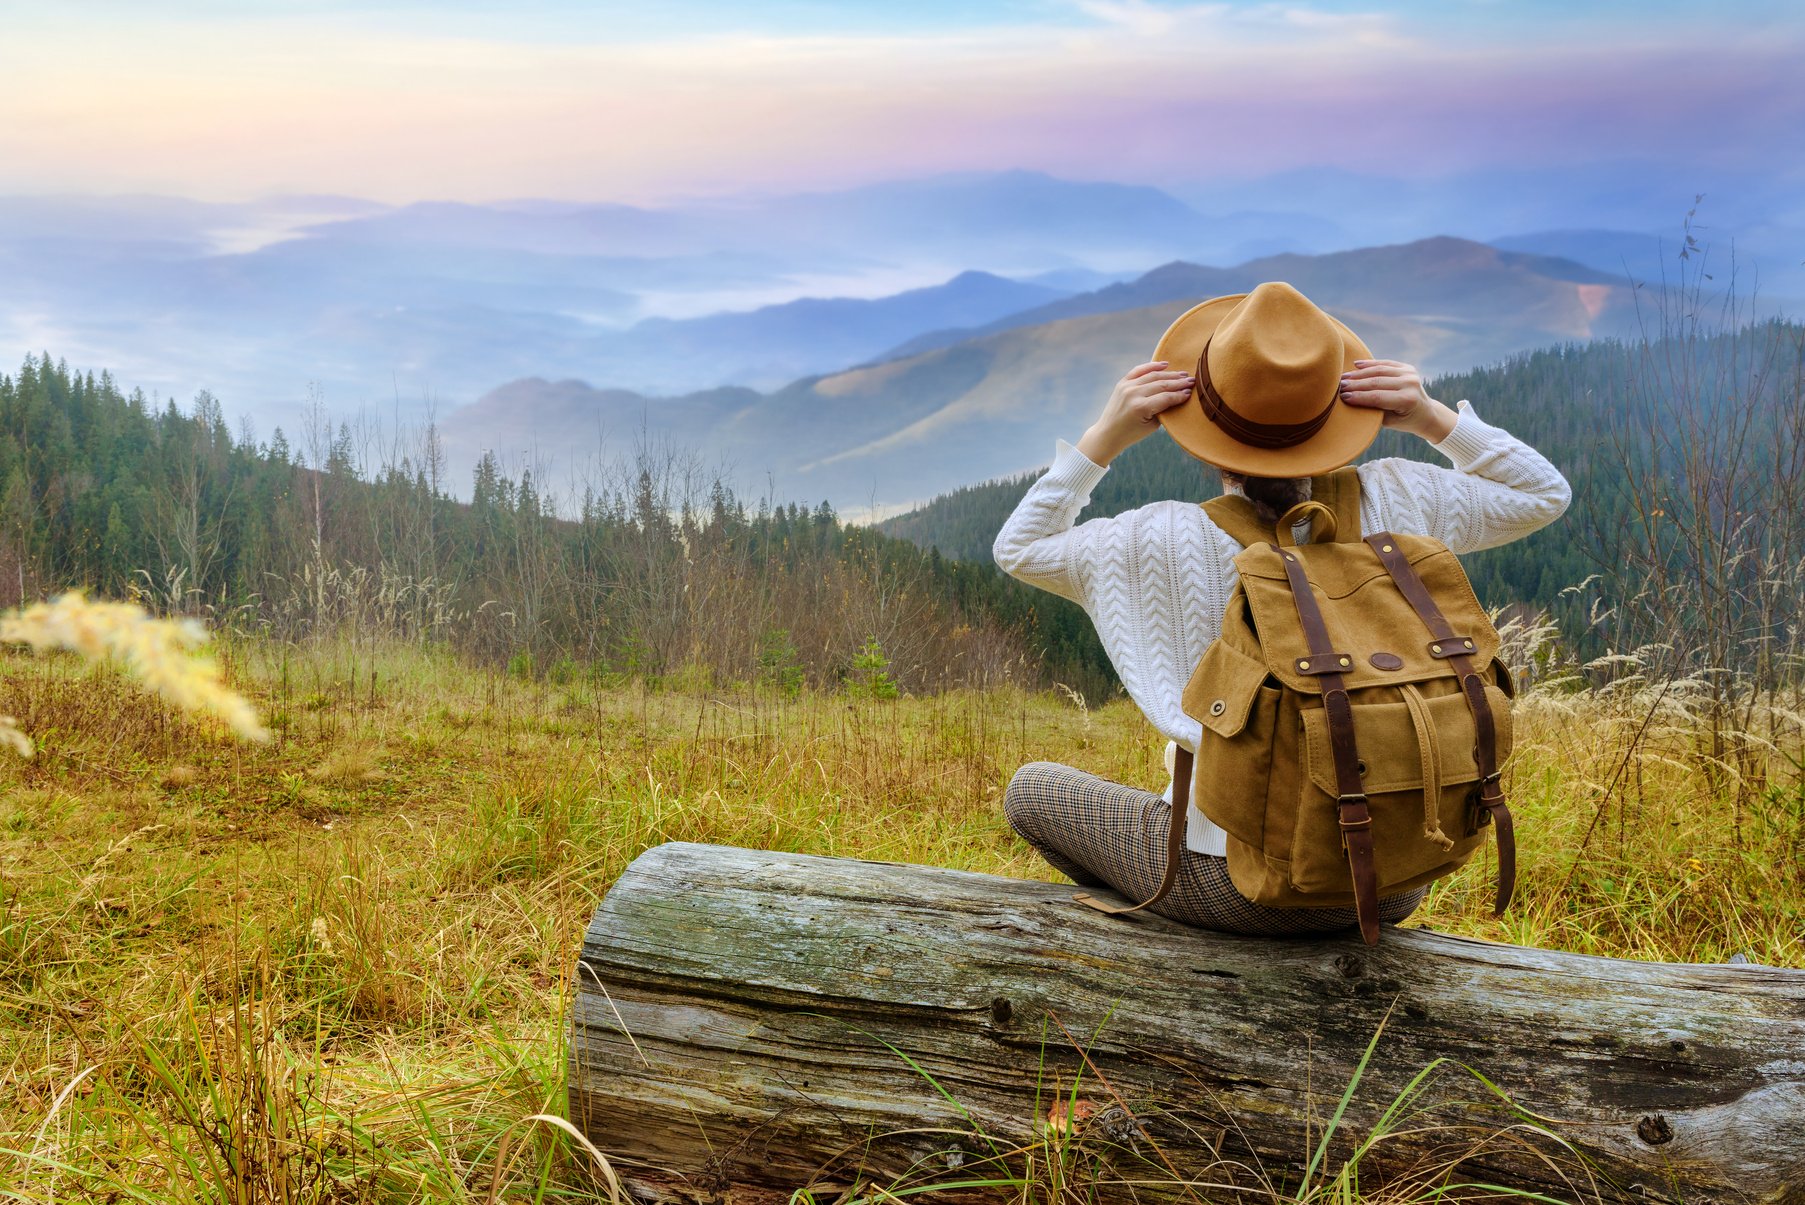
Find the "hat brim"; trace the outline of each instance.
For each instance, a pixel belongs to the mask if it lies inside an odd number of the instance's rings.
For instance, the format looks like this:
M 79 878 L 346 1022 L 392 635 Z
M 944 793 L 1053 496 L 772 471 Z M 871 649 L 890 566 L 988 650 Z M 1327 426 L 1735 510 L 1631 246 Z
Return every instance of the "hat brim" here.
M 1160 421 L 1172 438 L 1189 454 L 1214 466 L 1249 476 L 1284 478 L 1318 475 L 1351 462 L 1372 443 L 1382 426 L 1384 414 L 1380 409 L 1353 405 L 1336 396 L 1325 425 L 1302 443 L 1283 448 L 1260 448 L 1235 439 L 1207 417 L 1195 390 L 1186 401 L 1159 414 Z M 1172 369 L 1193 371 L 1208 340 L 1225 316 L 1248 294 L 1233 294 L 1206 300 L 1180 315 L 1160 338 L 1152 359 L 1167 362 Z M 1372 358 L 1365 344 L 1343 323 L 1329 316 L 1343 337 L 1343 373 L 1352 369 L 1356 360 Z

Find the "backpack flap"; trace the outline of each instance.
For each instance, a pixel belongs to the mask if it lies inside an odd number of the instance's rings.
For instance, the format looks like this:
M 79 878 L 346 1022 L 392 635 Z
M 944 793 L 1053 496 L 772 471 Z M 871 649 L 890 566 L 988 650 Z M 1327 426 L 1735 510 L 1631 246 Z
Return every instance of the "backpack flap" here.
M 1269 677 L 1265 661 L 1247 655 L 1224 641 L 1212 642 L 1194 670 L 1182 696 L 1182 710 L 1220 738 L 1238 737 L 1246 724 L 1262 684 Z
M 1407 703 L 1363 703 L 1358 710 L 1360 754 L 1370 770 L 1362 775 L 1362 785 L 1369 795 L 1417 791 L 1426 785 L 1420 749 L 1422 728 L 1413 722 Z M 1480 775 L 1473 751 L 1476 728 L 1466 700 L 1458 690 L 1427 697 L 1423 705 L 1439 746 L 1434 776 L 1449 787 L 1476 782 Z M 1304 763 L 1310 778 L 1324 795 L 1334 797 L 1337 787 L 1326 719 L 1320 708 L 1301 712 L 1304 732 Z M 1497 721 L 1498 758 L 1502 761 L 1514 745 L 1508 698 L 1497 687 L 1488 685 L 1485 690 Z
M 1396 535 L 1400 550 L 1439 601 L 1460 645 L 1454 646 L 1431 637 L 1373 549 L 1364 544 L 1327 543 L 1280 550 L 1271 544 L 1251 545 L 1234 559 L 1268 672 L 1292 689 L 1311 694 L 1321 694 L 1320 672 L 1328 668 L 1340 673 L 1348 690 L 1450 677 L 1449 653 L 1465 654 L 1478 666 L 1488 666 L 1501 650 L 1498 634 L 1473 593 L 1454 553 L 1428 536 Z M 1313 665 L 1282 556 L 1297 556 L 1318 602 L 1338 663 L 1332 666 Z
M 1202 725 L 1196 760 L 1199 771 L 1195 777 L 1191 799 L 1208 818 L 1238 840 L 1253 843 L 1261 841 L 1275 736 L 1279 733 L 1282 690 L 1272 683 L 1264 661 L 1226 640 L 1217 640 L 1208 648 L 1196 667 L 1181 700 L 1184 711 Z M 1234 627 L 1236 615 L 1245 615 L 1245 604 L 1238 593 L 1229 605 L 1229 623 Z M 1294 724 L 1285 728 L 1287 747 L 1295 751 L 1297 740 Z

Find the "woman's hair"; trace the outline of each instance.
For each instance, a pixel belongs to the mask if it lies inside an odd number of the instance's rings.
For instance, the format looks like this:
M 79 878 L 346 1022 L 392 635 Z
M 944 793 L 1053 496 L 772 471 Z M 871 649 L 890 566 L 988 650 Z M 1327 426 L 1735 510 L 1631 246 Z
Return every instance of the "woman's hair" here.
M 1309 477 L 1291 478 L 1267 478 L 1238 474 L 1226 469 L 1218 469 L 1225 490 L 1231 486 L 1238 488 L 1254 505 L 1257 513 L 1268 523 L 1276 523 L 1288 509 L 1310 497 L 1310 481 Z

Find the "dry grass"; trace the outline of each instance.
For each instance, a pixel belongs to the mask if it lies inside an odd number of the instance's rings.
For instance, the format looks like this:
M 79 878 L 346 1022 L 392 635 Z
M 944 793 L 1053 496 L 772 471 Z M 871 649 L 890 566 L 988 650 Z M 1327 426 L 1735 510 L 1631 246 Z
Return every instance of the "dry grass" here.
M 1125 701 L 1084 712 L 1061 696 L 1002 690 L 893 701 L 735 689 L 657 692 L 637 683 L 520 681 L 410 649 L 251 643 L 224 649 L 227 668 L 268 719 L 274 739 L 256 747 L 174 716 L 133 686 L 65 659 L 0 659 L 0 714 L 15 715 L 40 745 L 33 761 L 0 760 L 0 1069 L 0 1194 L 31 1201 L 284 1202 L 544 1200 L 593 1184 L 593 1159 L 538 1115 L 563 1111 L 562 1020 L 578 939 L 597 899 L 638 852 L 672 838 L 915 861 L 1021 876 L 1053 877 L 1002 821 L 1000 792 L 1017 763 L 1049 757 L 1138 785 L 1157 786 L 1160 744 Z M 1446 931 L 1628 957 L 1805 965 L 1805 804 L 1797 715 L 1778 707 L 1751 728 L 1766 734 L 1729 770 L 1701 755 L 1686 691 L 1628 685 L 1602 693 L 1531 692 L 1519 710 L 1518 751 L 1508 776 L 1523 842 L 1518 903 L 1502 922 L 1489 917 L 1488 869 L 1478 867 L 1435 889 L 1420 919 Z

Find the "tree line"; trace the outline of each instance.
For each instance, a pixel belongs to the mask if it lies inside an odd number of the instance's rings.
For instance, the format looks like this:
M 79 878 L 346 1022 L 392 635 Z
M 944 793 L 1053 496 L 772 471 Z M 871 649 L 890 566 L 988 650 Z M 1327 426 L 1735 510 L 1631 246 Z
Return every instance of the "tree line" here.
M 280 428 L 265 442 L 228 426 L 218 400 L 203 391 L 186 408 L 123 392 L 108 373 L 79 373 L 43 354 L 0 380 L 0 603 L 28 601 L 71 586 L 146 598 L 164 612 L 200 611 L 289 640 L 329 631 L 441 643 L 525 669 L 622 673 L 657 678 L 679 673 L 798 686 L 877 680 L 915 691 L 994 682 L 1063 683 L 1099 700 L 1118 686 L 1088 619 L 1077 606 L 1009 579 L 990 562 L 990 542 L 1032 477 L 962 489 L 876 529 L 843 523 L 829 506 L 745 502 L 676 447 L 644 445 L 554 498 L 530 465 L 507 470 L 492 454 L 477 463 L 467 503 L 454 496 L 434 425 L 383 431 L 332 422 L 314 397 L 292 441 Z M 1798 670 L 1805 577 L 1805 325 L 1781 321 L 1707 324 L 1696 304 L 1640 339 L 1551 347 L 1431 383 L 1436 396 L 1460 399 L 1548 455 L 1573 483 L 1574 505 L 1561 521 L 1522 541 L 1462 558 L 1483 603 L 1556 618 L 1572 656 L 1584 660 L 1634 649 L 1654 672 L 1769 684 Z M 1161 437 L 1133 447 L 1099 485 L 1085 519 L 1163 498 L 1208 497 L 1220 487 L 1213 473 Z M 1370 454 L 1440 459 L 1422 442 L 1383 436 Z
M 142 598 L 168 613 L 212 612 L 222 622 L 292 640 L 329 632 L 441 643 L 526 670 L 769 682 L 787 689 L 876 680 L 915 692 L 968 684 L 1062 681 L 1102 698 L 1115 680 L 1082 615 L 982 564 L 967 564 L 840 519 L 829 505 L 746 503 L 677 447 L 642 445 L 554 499 L 531 465 L 508 469 L 492 454 L 476 464 L 467 503 L 453 496 L 442 443 L 433 424 L 383 432 L 330 421 L 315 397 L 292 440 L 280 427 L 265 441 L 228 425 L 218 399 L 203 391 L 187 407 L 122 391 L 109 373 L 77 372 L 47 355 L 28 357 L 14 376 L 0 375 L 0 602 L 17 604 L 71 587 Z

